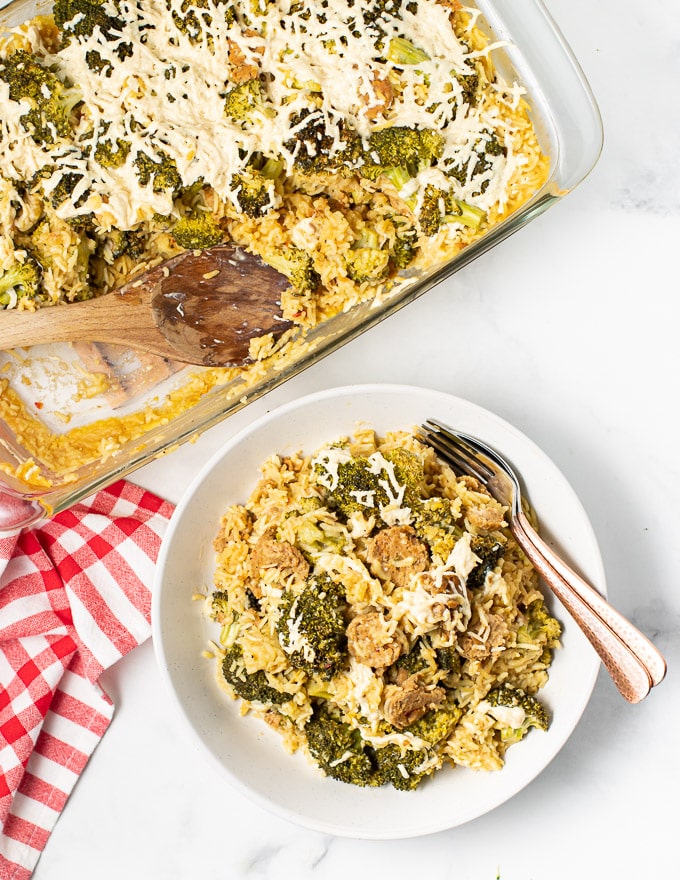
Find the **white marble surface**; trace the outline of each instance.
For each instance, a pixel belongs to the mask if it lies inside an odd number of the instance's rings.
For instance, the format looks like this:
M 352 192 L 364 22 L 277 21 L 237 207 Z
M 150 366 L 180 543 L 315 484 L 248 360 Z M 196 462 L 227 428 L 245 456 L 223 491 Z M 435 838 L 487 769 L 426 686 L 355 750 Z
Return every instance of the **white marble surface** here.
M 658 643 L 671 665 L 667 679 L 643 704 L 628 706 L 602 671 L 581 722 L 562 751 L 539 777 L 511 801 L 466 826 L 429 837 L 397 842 L 354 841 L 319 835 L 274 818 L 223 784 L 184 733 L 164 691 L 149 642 L 105 674 L 103 684 L 118 706 L 114 720 L 70 798 L 34 875 L 37 880 L 233 880 L 339 880 L 347 875 L 409 877 L 419 874 L 464 880 L 540 880 L 678 878 L 676 791 L 680 782 L 676 746 L 680 707 L 677 672 L 680 623 L 677 448 L 680 207 L 680 124 L 677 113 L 677 85 L 680 80 L 680 14 L 673 0 L 630 1 L 549 0 L 548 6 L 578 56 L 597 96 L 607 133 L 604 154 L 592 175 L 567 199 L 504 244 L 358 340 L 189 446 L 135 474 L 136 481 L 176 501 L 206 458 L 247 421 L 278 404 L 323 387 L 365 381 L 419 383 L 465 397 L 497 412 L 533 438 L 554 460 L 578 492 L 600 539 L 612 602 Z

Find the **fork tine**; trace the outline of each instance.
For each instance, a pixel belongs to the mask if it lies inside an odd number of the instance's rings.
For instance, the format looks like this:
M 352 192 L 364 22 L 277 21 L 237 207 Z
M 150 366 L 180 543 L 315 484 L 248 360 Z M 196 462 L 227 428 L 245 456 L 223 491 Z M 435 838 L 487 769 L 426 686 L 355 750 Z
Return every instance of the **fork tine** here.
M 426 441 L 434 448 L 459 468 L 463 473 L 472 475 L 485 485 L 494 477 L 494 472 L 480 460 L 472 446 L 450 429 L 433 419 L 427 419 L 423 428 Z

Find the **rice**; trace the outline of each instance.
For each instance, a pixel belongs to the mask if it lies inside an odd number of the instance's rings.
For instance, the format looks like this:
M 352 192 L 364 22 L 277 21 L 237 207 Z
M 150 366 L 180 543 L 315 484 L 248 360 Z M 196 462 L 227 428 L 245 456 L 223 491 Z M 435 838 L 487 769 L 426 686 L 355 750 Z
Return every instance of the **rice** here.
M 381 437 L 362 427 L 350 438 L 340 438 L 311 455 L 272 456 L 261 466 L 261 478 L 246 502 L 226 509 L 214 542 L 216 557 L 214 588 L 206 600 L 205 613 L 222 626 L 215 666 L 220 687 L 240 703 L 242 713 L 251 712 L 279 731 L 289 752 L 302 749 L 323 772 L 344 782 L 372 786 L 387 783 L 408 791 L 444 765 L 494 771 L 502 767 L 508 746 L 523 739 L 532 726 L 547 730 L 550 717 L 536 696 L 547 681 L 553 650 L 559 646 L 560 624 L 547 612 L 536 574 L 506 527 L 505 510 L 471 477 L 458 477 L 410 432 L 398 430 Z

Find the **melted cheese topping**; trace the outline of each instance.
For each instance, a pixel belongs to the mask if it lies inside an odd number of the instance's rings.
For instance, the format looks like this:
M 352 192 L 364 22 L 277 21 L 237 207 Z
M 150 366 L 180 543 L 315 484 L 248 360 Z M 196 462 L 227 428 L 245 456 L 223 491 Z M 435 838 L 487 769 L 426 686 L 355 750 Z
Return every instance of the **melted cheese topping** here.
M 152 184 L 141 185 L 135 164 L 141 153 L 157 162 L 165 155 L 175 161 L 184 186 L 210 185 L 220 198 L 237 206 L 234 176 L 243 171 L 254 153 L 281 158 L 288 173 L 301 149 L 314 155 L 316 144 L 294 139 L 297 132 L 313 119 L 321 120 L 331 141 L 330 154 L 343 149 L 343 127 L 366 139 L 374 130 L 393 125 L 435 129 L 444 136 L 442 163 L 451 163 L 461 171 L 453 183 L 457 195 L 485 210 L 504 201 L 504 188 L 518 161 L 507 138 L 504 153 L 487 157 L 485 170 L 467 181 L 493 131 L 502 138 L 504 126 L 492 101 L 469 106 L 463 86 L 464 77 L 474 74 L 478 55 L 453 33 L 450 9 L 434 0 L 403 1 L 399 10 L 366 13 L 356 0 L 320 0 L 316 3 L 276 0 L 229 5 L 203 0 L 194 8 L 182 0 L 109 1 L 103 9 L 124 21 L 123 30 L 74 37 L 57 52 L 49 55 L 36 28 L 23 33 L 62 80 L 78 84 L 84 103 L 72 139 L 44 148 L 35 143 L 20 123 L 24 103 L 9 101 L 7 85 L 0 83 L 0 157 L 4 173 L 17 180 L 27 180 L 49 164 L 57 167 L 42 183 L 48 196 L 67 173 L 80 178 L 72 194 L 57 210 L 64 219 L 93 212 L 101 225 L 126 229 L 156 214 L 171 214 L 173 207 L 172 191 L 154 192 Z M 235 85 L 257 78 L 264 99 L 242 123 L 225 114 L 225 96 Z M 101 139 L 114 144 L 120 139 L 131 146 L 120 168 L 103 168 L 93 157 Z M 389 60 L 393 39 L 405 39 L 427 57 L 415 64 Z M 404 197 L 430 182 L 452 184 L 437 168 L 427 168 L 409 182 Z M 517 101 L 517 91 L 501 84 L 505 101 Z M 181 30 L 190 12 L 199 26 Z M 89 66 L 93 57 L 100 58 L 95 70 Z M 76 27 L 76 18 L 65 29 Z

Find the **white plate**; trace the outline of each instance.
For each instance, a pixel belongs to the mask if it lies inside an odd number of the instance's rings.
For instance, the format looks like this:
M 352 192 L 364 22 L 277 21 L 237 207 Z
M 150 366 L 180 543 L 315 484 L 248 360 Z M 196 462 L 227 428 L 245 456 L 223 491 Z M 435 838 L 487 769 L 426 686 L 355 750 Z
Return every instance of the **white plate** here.
M 213 663 L 200 655 L 214 631 L 190 596 L 198 589 L 211 588 L 214 566 L 213 540 L 222 514 L 229 504 L 245 501 L 259 478 L 259 465 L 274 452 L 289 454 L 302 450 L 310 453 L 324 443 L 352 433 L 358 421 L 378 430 L 409 429 L 431 416 L 482 439 L 498 449 L 522 474 L 528 495 L 540 518 L 543 536 L 568 553 L 569 560 L 604 594 L 607 588 L 596 538 L 581 504 L 563 476 L 541 450 L 515 428 L 479 406 L 444 393 L 409 386 L 365 385 L 339 388 L 314 394 L 274 410 L 231 439 L 203 468 L 176 509 L 159 558 L 152 610 L 153 635 L 157 660 L 179 714 L 218 770 L 217 794 L 222 797 L 222 781 L 229 782 L 260 805 L 293 822 L 326 833 L 357 838 L 394 839 L 419 836 L 462 825 L 506 801 L 534 779 L 562 747 L 576 725 L 591 695 L 600 662 L 578 627 L 561 608 L 552 607 L 564 625 L 563 647 L 556 652 L 547 687 L 540 693 L 553 715 L 549 732 L 532 731 L 526 739 L 509 750 L 503 770 L 487 773 L 445 767 L 414 792 L 400 792 L 389 787 L 361 789 L 323 777 L 301 754 L 288 756 L 278 735 L 257 719 L 238 716 L 237 703 L 228 700 L 215 683 Z

